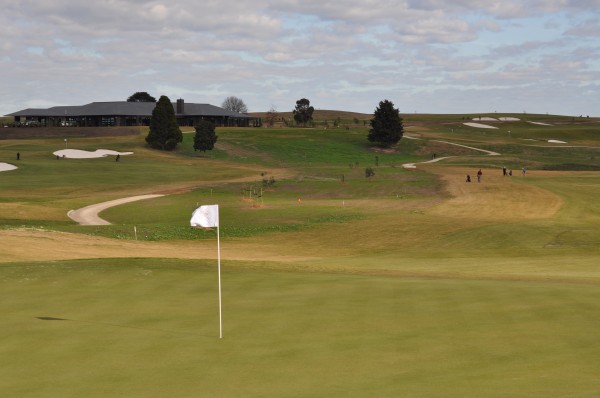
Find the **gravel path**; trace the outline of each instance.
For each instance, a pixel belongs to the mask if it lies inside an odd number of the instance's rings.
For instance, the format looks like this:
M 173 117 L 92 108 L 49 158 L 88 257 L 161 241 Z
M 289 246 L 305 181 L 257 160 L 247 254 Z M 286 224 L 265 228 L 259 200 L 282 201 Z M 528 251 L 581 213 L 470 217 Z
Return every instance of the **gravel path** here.
M 142 195 L 118 199 L 87 206 L 83 208 L 69 211 L 67 215 L 73 220 L 82 225 L 110 225 L 110 222 L 100 218 L 98 214 L 102 211 L 111 207 L 131 202 L 165 196 L 158 194 L 151 194 L 147 195 Z

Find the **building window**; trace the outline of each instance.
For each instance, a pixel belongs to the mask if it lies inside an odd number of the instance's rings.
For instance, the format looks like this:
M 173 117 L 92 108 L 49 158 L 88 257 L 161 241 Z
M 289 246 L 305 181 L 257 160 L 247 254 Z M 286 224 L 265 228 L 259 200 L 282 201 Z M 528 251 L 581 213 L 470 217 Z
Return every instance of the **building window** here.
M 101 121 L 101 125 L 104 126 L 114 126 L 115 124 L 115 117 L 113 116 L 103 116 Z

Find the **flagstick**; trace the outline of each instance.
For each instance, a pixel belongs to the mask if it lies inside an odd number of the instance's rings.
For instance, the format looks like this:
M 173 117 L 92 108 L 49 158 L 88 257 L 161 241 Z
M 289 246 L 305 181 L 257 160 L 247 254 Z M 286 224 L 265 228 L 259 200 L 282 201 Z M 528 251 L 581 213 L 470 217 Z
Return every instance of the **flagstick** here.
M 190 222 L 191 226 L 197 226 L 205 228 L 217 228 L 218 275 L 219 312 L 219 338 L 222 339 L 222 300 L 221 277 L 220 235 L 219 226 L 219 210 L 218 205 L 206 205 L 198 207 L 193 213 Z
M 218 282 L 219 304 L 219 320 L 220 334 L 220 338 L 222 338 L 222 305 L 221 284 L 221 276 L 220 255 L 220 236 L 219 227 L 217 226 L 218 258 Z

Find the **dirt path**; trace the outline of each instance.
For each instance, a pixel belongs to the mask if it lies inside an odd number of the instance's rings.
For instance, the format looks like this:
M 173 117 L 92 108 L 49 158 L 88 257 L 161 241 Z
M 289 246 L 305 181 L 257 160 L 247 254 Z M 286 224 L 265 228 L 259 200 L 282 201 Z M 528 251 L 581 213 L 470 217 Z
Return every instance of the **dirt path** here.
M 67 215 L 73 220 L 77 222 L 81 225 L 110 225 L 110 222 L 100 218 L 98 214 L 102 211 L 114 206 L 141 200 L 165 196 L 160 194 L 150 194 L 148 195 L 142 195 L 118 199 L 87 206 L 83 208 L 69 211 Z

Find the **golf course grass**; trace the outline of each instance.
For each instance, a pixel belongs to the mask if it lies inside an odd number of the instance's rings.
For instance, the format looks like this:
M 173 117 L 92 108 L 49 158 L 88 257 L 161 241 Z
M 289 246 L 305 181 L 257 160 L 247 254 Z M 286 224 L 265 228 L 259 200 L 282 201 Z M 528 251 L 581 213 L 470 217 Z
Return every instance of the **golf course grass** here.
M 316 397 L 597 397 L 600 393 L 600 203 L 600 122 L 531 114 L 528 119 L 551 126 L 520 122 L 496 123 L 496 131 L 463 126 L 461 117 L 420 115 L 394 151 L 380 150 L 367 143 L 367 128 L 335 129 L 219 129 L 216 149 L 205 153 L 193 151 L 191 133 L 174 153 L 148 150 L 142 135 L 69 139 L 69 147 L 85 150 L 106 149 L 134 154 L 120 159 L 57 159 L 51 154 L 65 145 L 61 138 L 0 140 L 0 159 L 19 168 L 0 173 L 0 392 L 6 397 Z M 219 203 L 223 309 L 223 339 L 219 339 L 216 231 L 189 228 L 191 213 L 198 205 Z M 67 211 L 113 199 L 156 192 L 165 196 L 113 207 L 99 214 L 113 225 L 81 227 L 68 218 Z M 464 146 L 500 153 L 493 157 Z M 479 168 L 484 171 L 481 184 L 474 178 Z M 512 177 L 502 175 L 502 166 L 514 171 Z M 374 168 L 375 176 L 365 178 L 366 167 Z M 416 163 L 416 170 L 401 167 L 405 163 Z M 448 158 L 429 164 L 433 156 Z M 568 144 L 549 144 L 551 138 Z

